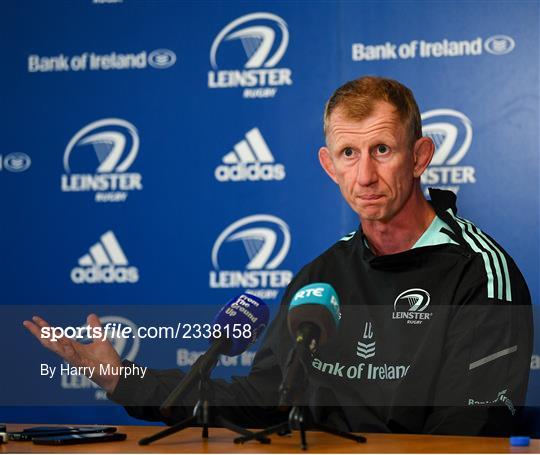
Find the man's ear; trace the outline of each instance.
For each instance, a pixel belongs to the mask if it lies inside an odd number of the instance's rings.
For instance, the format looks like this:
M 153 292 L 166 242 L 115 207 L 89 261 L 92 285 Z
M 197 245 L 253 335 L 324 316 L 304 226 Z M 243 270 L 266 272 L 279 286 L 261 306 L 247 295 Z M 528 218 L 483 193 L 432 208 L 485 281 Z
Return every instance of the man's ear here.
M 431 139 L 427 137 L 422 137 L 416 141 L 413 148 L 414 160 L 414 177 L 419 178 L 423 173 L 430 163 L 433 157 L 435 149 L 435 145 Z
M 336 174 L 334 164 L 331 158 L 329 149 L 326 147 L 321 147 L 319 151 L 319 160 L 321 165 L 325 171 L 333 181 L 337 184 L 338 182 L 336 178 Z

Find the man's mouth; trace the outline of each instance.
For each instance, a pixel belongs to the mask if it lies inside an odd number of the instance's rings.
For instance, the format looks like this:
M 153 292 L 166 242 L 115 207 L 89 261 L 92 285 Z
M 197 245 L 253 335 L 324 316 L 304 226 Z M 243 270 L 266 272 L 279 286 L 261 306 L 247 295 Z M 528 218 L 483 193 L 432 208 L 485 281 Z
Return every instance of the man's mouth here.
M 359 195 L 358 198 L 363 201 L 375 201 L 382 198 L 384 196 L 381 194 L 361 194 L 363 195 Z

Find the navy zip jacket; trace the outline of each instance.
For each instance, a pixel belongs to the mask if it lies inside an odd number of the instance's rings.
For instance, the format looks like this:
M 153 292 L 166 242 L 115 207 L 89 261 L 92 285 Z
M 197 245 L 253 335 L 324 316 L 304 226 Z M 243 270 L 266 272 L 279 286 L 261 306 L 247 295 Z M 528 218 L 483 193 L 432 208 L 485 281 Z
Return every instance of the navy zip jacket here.
M 302 401 L 311 411 L 310 419 L 348 431 L 486 435 L 507 435 L 512 433 L 519 409 L 524 404 L 529 374 L 533 334 L 530 296 L 525 281 L 511 257 L 490 237 L 468 221 L 457 216 L 455 195 L 447 191 L 431 190 L 431 202 L 437 216 L 412 249 L 398 254 L 374 256 L 361 229 L 343 238 L 299 272 L 286 289 L 279 313 L 271 325 L 247 377 L 234 377 L 231 383 L 220 380 L 213 381 L 215 412 L 245 427 L 265 427 L 287 419 L 287 414 L 277 410 L 278 390 L 292 342 L 286 323 L 288 306 L 296 291 L 309 283 L 322 282 L 331 284 L 339 295 L 342 318 L 336 335 L 310 360 Z M 143 379 L 133 377 L 121 378 L 111 399 L 125 406 L 131 416 L 149 420 L 161 420 L 170 424 L 190 415 L 197 396 L 193 391 L 179 405 L 172 417 L 164 418 L 159 411 L 159 406 L 184 375 L 180 370 L 149 370 Z

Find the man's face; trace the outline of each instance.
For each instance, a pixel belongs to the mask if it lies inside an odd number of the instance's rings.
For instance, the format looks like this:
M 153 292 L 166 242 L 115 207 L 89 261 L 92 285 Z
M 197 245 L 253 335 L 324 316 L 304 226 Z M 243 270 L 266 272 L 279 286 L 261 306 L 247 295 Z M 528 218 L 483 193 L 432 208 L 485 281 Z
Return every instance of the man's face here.
M 371 114 L 365 119 L 358 121 L 347 118 L 339 107 L 331 114 L 327 132 L 327 147 L 321 148 L 319 155 L 324 169 L 339 186 L 344 197 L 353 210 L 360 216 L 361 220 L 388 222 L 405 206 L 413 191 L 415 180 L 419 175 L 415 169 L 416 153 L 412 148 L 404 126 L 401 122 L 393 106 L 385 102 L 377 102 Z

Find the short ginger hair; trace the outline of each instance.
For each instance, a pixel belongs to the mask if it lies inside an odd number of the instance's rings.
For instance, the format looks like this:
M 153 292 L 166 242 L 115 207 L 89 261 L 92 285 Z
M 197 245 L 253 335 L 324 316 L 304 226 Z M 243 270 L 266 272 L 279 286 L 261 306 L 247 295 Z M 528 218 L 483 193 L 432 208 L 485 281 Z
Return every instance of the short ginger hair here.
M 421 117 L 419 109 L 411 90 L 396 80 L 373 76 L 365 76 L 345 83 L 335 91 L 326 103 L 324 114 L 324 133 L 326 138 L 328 131 L 330 117 L 336 108 L 342 109 L 346 117 L 352 120 L 362 120 L 369 116 L 373 109 L 376 102 L 383 101 L 394 106 L 400 119 L 404 124 L 410 140 L 411 144 L 422 137 Z

